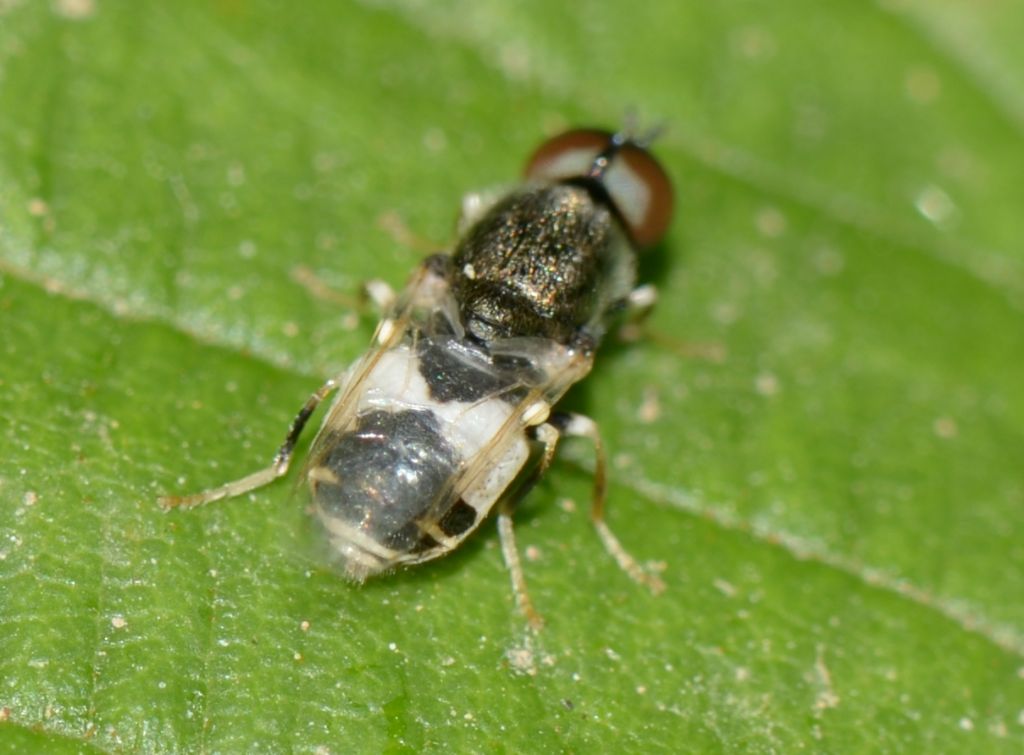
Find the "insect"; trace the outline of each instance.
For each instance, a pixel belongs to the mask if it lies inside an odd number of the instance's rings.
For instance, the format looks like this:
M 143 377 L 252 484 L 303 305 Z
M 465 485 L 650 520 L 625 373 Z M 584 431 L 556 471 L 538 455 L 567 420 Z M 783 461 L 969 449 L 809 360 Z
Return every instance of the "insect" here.
M 193 495 L 162 497 L 162 506 L 187 508 L 245 494 L 287 473 L 298 438 L 318 405 L 332 393 L 337 394 L 313 443 L 302 473 L 311 493 L 311 507 L 344 574 L 356 583 L 399 566 L 423 563 L 451 552 L 495 509 L 502 550 L 518 605 L 532 628 L 542 623 L 528 596 L 513 532 L 513 507 L 548 468 L 562 436 L 583 436 L 594 444 L 595 464 L 591 518 L 607 551 L 634 580 L 658 591 L 663 584 L 629 555 L 605 523 L 606 462 L 598 427 L 590 418 L 554 409 L 567 390 L 590 372 L 598 345 L 615 320 L 648 311 L 655 299 L 654 287 L 636 285 L 638 251 L 661 240 L 671 220 L 673 197 L 668 176 L 646 147 L 650 140 L 592 129 L 575 129 L 541 144 L 527 164 L 525 184 L 501 197 L 471 194 L 464 199 L 460 238 L 451 253 L 425 258 L 398 297 L 380 281 L 367 288 L 384 313 L 368 351 L 343 373 L 331 378 L 304 403 L 270 465 L 238 480 Z

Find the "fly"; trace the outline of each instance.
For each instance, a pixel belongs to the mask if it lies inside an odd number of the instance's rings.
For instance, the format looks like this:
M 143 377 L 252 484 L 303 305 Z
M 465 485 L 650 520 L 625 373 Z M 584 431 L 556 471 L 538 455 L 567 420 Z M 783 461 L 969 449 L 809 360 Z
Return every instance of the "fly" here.
M 630 577 L 658 592 L 664 584 L 629 555 L 605 523 L 606 459 L 597 426 L 591 418 L 555 409 L 566 391 L 590 372 L 597 348 L 609 327 L 625 312 L 645 312 L 655 303 L 654 287 L 636 284 L 638 253 L 663 238 L 672 216 L 672 188 L 666 173 L 648 150 L 648 139 L 578 128 L 544 142 L 527 164 L 525 184 L 502 197 L 473 194 L 464 199 L 461 237 L 451 253 L 431 255 L 421 263 L 399 296 L 379 281 L 367 288 L 384 313 L 368 351 L 344 372 L 331 378 L 304 403 L 270 465 L 245 477 L 193 495 L 160 498 L 163 507 L 187 508 L 245 494 L 287 473 L 298 438 L 319 404 L 332 394 L 336 396 L 313 443 L 302 473 L 311 493 L 311 507 L 345 576 L 357 583 L 395 568 L 433 560 L 456 549 L 495 508 L 501 546 L 519 608 L 534 629 L 542 623 L 528 596 L 513 532 L 513 507 L 550 466 L 560 437 L 587 437 L 596 451 L 591 518 L 606 549 Z

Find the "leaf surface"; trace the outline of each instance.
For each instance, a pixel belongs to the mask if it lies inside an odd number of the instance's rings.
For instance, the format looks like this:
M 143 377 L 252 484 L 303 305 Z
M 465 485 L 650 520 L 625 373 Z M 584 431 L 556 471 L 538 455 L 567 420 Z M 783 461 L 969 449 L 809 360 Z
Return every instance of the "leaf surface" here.
M 1024 744 L 1024 436 L 1024 273 L 1019 218 L 1024 170 L 1024 13 L 1012 2 L 766 3 L 555 6 L 545 3 L 309 2 L 300 12 L 270 0 L 161 3 L 0 1 L 0 747 L 57 751 L 642 751 L 1015 752 Z M 323 290 L 350 293 L 371 276 L 400 286 L 424 251 L 448 245 L 461 194 L 514 181 L 522 160 L 543 136 L 569 124 L 616 126 L 630 107 L 669 126 L 655 148 L 677 184 L 678 215 L 669 239 L 644 262 L 662 297 L 650 323 L 658 338 L 609 347 L 568 404 L 598 419 L 613 458 L 610 523 L 632 553 L 665 566 L 666 593 L 651 597 L 616 569 L 587 524 L 589 448 L 573 443 L 523 507 L 517 531 L 533 598 L 548 624 L 537 640 L 526 640 L 491 527 L 446 560 L 354 589 L 308 556 L 299 503 L 287 482 L 194 512 L 160 513 L 155 496 L 212 486 L 265 465 L 306 395 L 364 350 L 372 327 Z

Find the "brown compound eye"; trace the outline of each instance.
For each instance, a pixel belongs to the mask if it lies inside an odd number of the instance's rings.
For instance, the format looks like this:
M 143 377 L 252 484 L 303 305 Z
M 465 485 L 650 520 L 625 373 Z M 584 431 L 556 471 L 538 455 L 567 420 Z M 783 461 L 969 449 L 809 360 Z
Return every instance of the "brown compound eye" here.
M 527 164 L 526 175 L 530 179 L 555 180 L 590 177 L 601 182 L 638 246 L 645 247 L 655 244 L 663 237 L 671 221 L 673 208 L 673 190 L 667 174 L 647 149 L 620 136 L 596 129 L 579 129 L 564 133 L 549 140 L 538 148 Z

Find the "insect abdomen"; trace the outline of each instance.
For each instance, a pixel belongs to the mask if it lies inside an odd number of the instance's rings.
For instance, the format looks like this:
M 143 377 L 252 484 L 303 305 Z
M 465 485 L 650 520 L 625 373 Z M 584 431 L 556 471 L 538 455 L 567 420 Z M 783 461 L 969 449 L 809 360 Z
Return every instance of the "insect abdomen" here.
M 441 434 L 437 420 L 430 411 L 378 411 L 360 414 L 355 428 L 342 436 L 311 475 L 313 493 L 322 518 L 334 520 L 333 531 L 375 556 L 362 565 L 371 570 L 376 561 L 384 569 L 395 555 L 414 551 L 425 534 L 417 522 L 423 519 L 457 467 L 457 456 Z M 361 560 L 357 556 L 342 549 L 342 555 Z
M 316 512 L 330 539 L 333 552 L 341 561 L 347 576 L 358 581 L 397 565 L 427 560 L 450 551 L 484 518 L 496 499 L 516 477 L 529 456 L 525 439 L 517 438 L 505 448 L 492 447 L 489 442 L 510 416 L 511 406 L 497 397 L 438 401 L 420 371 L 424 367 L 416 353 L 404 345 L 385 353 L 367 377 L 354 420 L 330 445 L 330 449 L 307 471 Z M 479 469 L 479 479 L 469 480 L 461 498 L 454 493 L 452 482 L 466 470 Z M 493 453 L 489 463 L 480 463 L 480 454 Z

